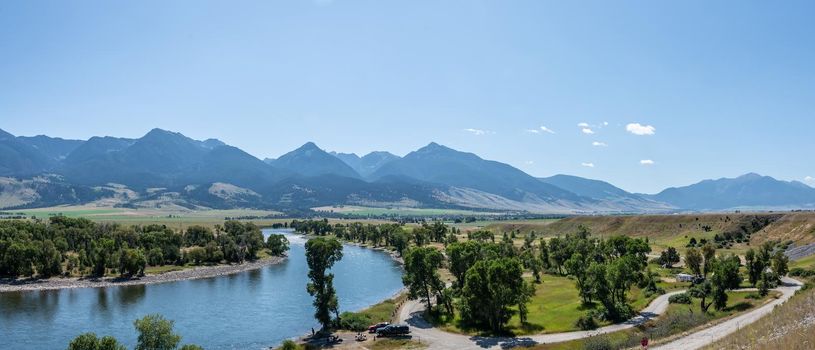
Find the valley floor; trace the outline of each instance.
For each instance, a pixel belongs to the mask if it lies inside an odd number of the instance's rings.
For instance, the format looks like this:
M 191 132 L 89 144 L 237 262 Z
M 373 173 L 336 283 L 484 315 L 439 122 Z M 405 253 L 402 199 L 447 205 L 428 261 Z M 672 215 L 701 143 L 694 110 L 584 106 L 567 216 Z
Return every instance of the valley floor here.
M 91 288 L 153 284 L 223 276 L 261 268 L 270 265 L 282 262 L 286 257 L 268 257 L 254 261 L 236 264 L 209 266 L 198 266 L 187 269 L 147 275 L 136 278 L 107 277 L 103 278 L 71 277 L 66 278 L 54 277 L 46 279 L 0 279 L 0 292 L 11 292 L 68 289 L 73 288 Z

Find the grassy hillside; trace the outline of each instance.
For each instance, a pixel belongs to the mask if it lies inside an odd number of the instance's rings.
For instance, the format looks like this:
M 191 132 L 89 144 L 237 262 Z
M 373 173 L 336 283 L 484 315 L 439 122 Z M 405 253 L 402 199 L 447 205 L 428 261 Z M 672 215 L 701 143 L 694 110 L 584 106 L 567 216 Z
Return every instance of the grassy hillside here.
M 796 213 L 754 213 L 723 214 L 665 215 L 609 216 L 577 216 L 554 221 L 536 222 L 504 222 L 487 225 L 486 228 L 499 233 L 517 230 L 524 234 L 534 231 L 539 235 L 553 236 L 576 232 L 581 225 L 588 227 L 597 236 L 624 235 L 639 237 L 647 237 L 658 248 L 665 248 L 669 246 L 684 248 L 691 238 L 712 240 L 717 235 L 744 238 L 730 240 L 730 249 L 738 251 L 760 244 L 767 240 L 792 241 L 796 244 L 805 244 L 815 242 L 815 213 L 807 212 Z
M 757 349 L 815 349 L 815 289 L 811 288 L 798 294 L 784 304 L 776 308 L 770 315 L 766 316 L 719 341 L 707 347 L 707 349 Z

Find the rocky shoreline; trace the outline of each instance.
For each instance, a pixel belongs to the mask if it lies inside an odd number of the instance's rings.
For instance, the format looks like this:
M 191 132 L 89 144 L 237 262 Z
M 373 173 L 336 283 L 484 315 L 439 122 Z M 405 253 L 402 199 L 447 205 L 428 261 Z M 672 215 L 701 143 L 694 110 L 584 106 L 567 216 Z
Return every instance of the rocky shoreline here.
M 153 284 L 214 277 L 228 275 L 261 268 L 270 265 L 282 262 L 286 257 L 271 257 L 255 261 L 238 264 L 196 267 L 179 271 L 174 271 L 135 278 L 60 278 L 38 279 L 0 279 L 0 292 L 38 291 L 77 288 L 96 288 Z

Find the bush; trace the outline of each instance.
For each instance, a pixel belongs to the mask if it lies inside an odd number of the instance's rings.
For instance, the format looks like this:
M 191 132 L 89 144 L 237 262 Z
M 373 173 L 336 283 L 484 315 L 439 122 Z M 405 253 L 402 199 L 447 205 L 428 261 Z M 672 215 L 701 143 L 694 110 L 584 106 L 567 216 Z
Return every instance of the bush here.
M 745 296 L 746 299 L 750 299 L 757 300 L 762 298 L 759 294 L 755 293 L 751 293 Z
M 808 277 L 815 276 L 815 270 L 808 270 L 798 267 L 792 269 L 788 272 L 789 276 L 798 277 Z
M 587 315 L 585 316 L 581 316 L 576 322 L 576 326 L 582 330 L 593 330 L 595 329 L 599 326 L 592 315 Z
M 285 340 L 279 349 L 282 350 L 298 350 L 300 347 L 294 341 L 290 340 Z
M 583 349 L 588 350 L 609 350 L 613 349 L 613 345 L 612 345 L 611 341 L 607 335 L 599 335 L 597 336 L 593 336 L 585 339 Z
M 358 332 L 367 330 L 367 328 L 372 322 L 371 318 L 367 314 L 348 312 L 343 312 L 340 316 L 340 321 L 339 328 Z
M 669 303 L 674 304 L 691 304 L 691 297 L 686 293 L 682 293 L 674 295 L 673 295 L 669 297 Z

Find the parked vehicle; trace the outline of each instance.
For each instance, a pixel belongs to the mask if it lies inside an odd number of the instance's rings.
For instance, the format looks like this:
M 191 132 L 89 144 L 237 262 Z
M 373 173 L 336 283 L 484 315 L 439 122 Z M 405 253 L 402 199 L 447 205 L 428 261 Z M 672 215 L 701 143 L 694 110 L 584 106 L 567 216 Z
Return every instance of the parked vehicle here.
M 381 328 L 376 331 L 377 335 L 381 337 L 384 336 L 388 336 L 405 335 L 410 333 L 409 326 L 405 325 L 388 325 L 388 326 Z
M 371 333 L 376 333 L 378 329 L 379 329 L 387 326 L 391 324 L 388 322 L 383 322 L 372 325 L 368 328 L 368 332 Z

